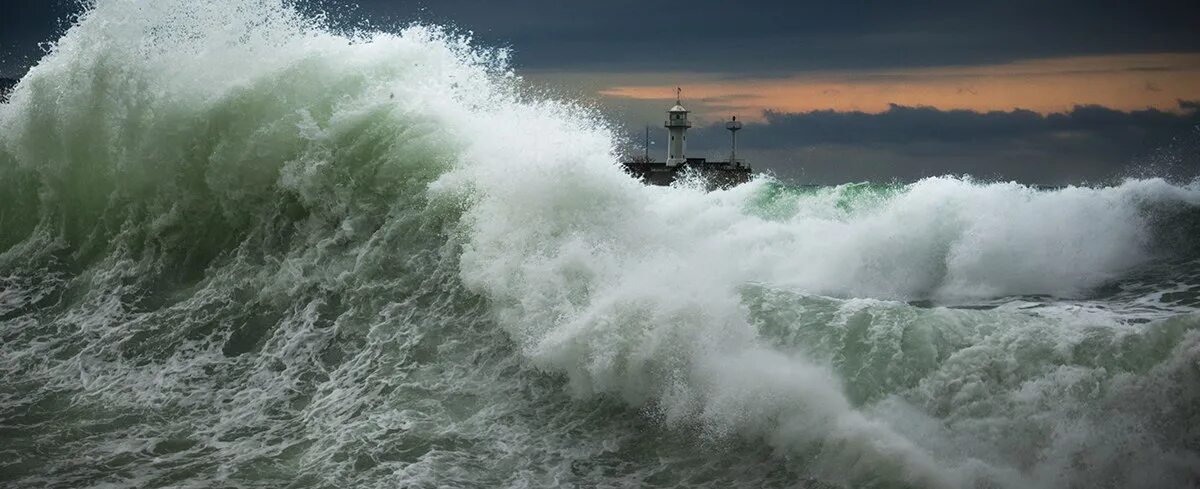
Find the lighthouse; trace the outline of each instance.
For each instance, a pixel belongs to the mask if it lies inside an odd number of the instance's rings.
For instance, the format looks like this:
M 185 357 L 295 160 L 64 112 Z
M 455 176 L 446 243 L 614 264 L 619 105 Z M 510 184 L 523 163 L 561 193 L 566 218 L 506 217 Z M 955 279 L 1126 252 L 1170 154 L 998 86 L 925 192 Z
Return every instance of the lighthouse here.
M 752 168 L 736 156 L 736 132 L 742 128 L 742 123 L 735 117 L 725 125 L 733 133 L 732 145 L 729 161 L 709 161 L 703 157 L 689 158 L 685 156 L 687 131 L 693 124 L 688 120 L 689 111 L 681 105 L 681 88 L 676 88 L 676 104 L 668 110 L 668 117 L 664 124 L 669 134 L 667 157 L 665 162 L 653 161 L 649 155 L 649 127 L 646 128 L 645 146 L 643 155 L 622 163 L 629 174 L 649 185 L 666 186 L 673 185 L 682 175 L 698 175 L 708 189 L 726 188 L 748 182 L 752 179 Z
M 685 155 L 686 141 L 686 131 L 691 125 L 688 116 L 689 111 L 681 105 L 681 88 L 676 88 L 677 96 L 676 104 L 668 112 L 668 118 L 664 124 L 669 133 L 668 156 L 665 164 L 669 167 L 675 167 L 684 164 L 687 160 Z

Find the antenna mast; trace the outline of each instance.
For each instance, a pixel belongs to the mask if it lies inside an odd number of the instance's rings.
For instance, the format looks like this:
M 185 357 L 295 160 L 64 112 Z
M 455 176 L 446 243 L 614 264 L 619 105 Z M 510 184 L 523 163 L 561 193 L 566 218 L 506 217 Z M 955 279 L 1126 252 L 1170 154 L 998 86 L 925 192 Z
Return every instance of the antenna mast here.
M 649 149 L 648 151 L 649 144 L 649 125 L 646 125 L 645 128 L 644 151 L 644 160 L 646 163 L 650 163 L 649 156 Z
M 726 128 L 731 132 L 732 142 L 730 163 L 737 165 L 736 150 L 736 135 L 738 130 L 742 129 L 743 123 L 737 120 L 736 116 L 733 116 L 731 120 L 726 123 Z

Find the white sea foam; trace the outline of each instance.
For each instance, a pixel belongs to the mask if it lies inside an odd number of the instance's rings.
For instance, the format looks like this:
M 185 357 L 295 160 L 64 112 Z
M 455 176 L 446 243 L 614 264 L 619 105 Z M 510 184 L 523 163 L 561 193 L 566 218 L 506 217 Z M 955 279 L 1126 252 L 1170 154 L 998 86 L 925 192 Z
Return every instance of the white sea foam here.
M 1011 301 L 989 311 L 913 307 L 897 300 L 973 303 L 1013 295 L 1080 296 L 1157 258 L 1155 209 L 1200 206 L 1200 189 L 1151 179 L 1107 187 L 1046 190 L 946 176 L 879 190 L 857 184 L 802 192 L 764 178 L 726 191 L 646 187 L 620 172 L 610 129 L 589 109 L 522 93 L 501 52 L 480 51 L 438 29 L 416 26 L 399 33 L 335 34 L 275 1 L 149 2 L 103 0 L 22 81 L 0 114 L 0 196 L 13 196 L 3 218 L 14 244 L 0 256 L 5 283 L 0 368 L 40 386 L 4 384 L 3 415 L 69 392 L 68 409 L 158 414 L 77 445 L 117 465 L 185 436 L 191 445 L 141 460 L 126 484 L 158 484 L 186 463 L 208 480 L 287 482 L 294 472 L 334 485 L 436 484 L 547 485 L 580 477 L 571 461 L 614 456 L 634 480 L 705 441 L 768 444 L 794 475 L 856 486 L 970 487 L 1159 486 L 1196 481 L 1195 434 L 1197 320 L 1185 311 L 1133 321 L 1109 308 Z M 668 430 L 700 434 L 674 445 L 628 454 L 612 448 L 660 420 Z M 60 456 L 24 482 L 61 483 L 105 478 Z M 566 380 L 573 402 L 560 399 L 548 378 Z M 614 415 L 602 411 L 613 398 L 628 408 Z M 644 413 L 646 425 L 623 425 L 634 411 Z M 749 464 L 755 459 L 704 453 Z
M 820 446 L 813 469 L 824 478 L 854 485 L 883 480 L 923 486 L 999 485 L 1052 487 L 1062 482 L 1041 472 L 1062 474 L 1067 468 L 1026 467 L 1005 457 L 986 458 L 986 450 L 947 450 L 947 440 L 905 438 L 894 423 L 924 422 L 886 413 L 868 413 L 851 406 L 836 375 L 803 355 L 778 351 L 762 343 L 741 302 L 740 288 L 750 284 L 820 295 L 962 301 L 1020 294 L 1080 295 L 1152 259 L 1146 208 L 1158 204 L 1191 206 L 1200 203 L 1200 191 L 1155 180 L 1131 181 L 1115 187 L 1041 191 L 1015 184 L 975 182 L 956 178 L 930 178 L 847 210 L 837 205 L 843 188 L 796 196 L 789 215 L 757 216 L 755 199 L 771 184 L 763 179 L 731 190 L 707 193 L 697 188 L 645 188 L 625 177 L 612 165 L 606 138 L 571 124 L 571 107 L 540 106 L 535 110 L 512 108 L 473 139 L 464 163 L 433 186 L 436 192 L 469 187 L 468 238 L 461 261 L 464 282 L 494 300 L 498 318 L 536 366 L 567 375 L 577 396 L 615 395 L 635 405 L 650 403 L 672 424 L 700 423 L 708 433 L 759 436 L 781 450 L 804 454 Z M 994 326 L 1030 334 L 1018 315 Z M 893 397 L 894 412 L 918 413 Z M 1089 429 L 1074 435 L 1099 444 Z M 1006 356 L 1025 339 L 999 349 Z

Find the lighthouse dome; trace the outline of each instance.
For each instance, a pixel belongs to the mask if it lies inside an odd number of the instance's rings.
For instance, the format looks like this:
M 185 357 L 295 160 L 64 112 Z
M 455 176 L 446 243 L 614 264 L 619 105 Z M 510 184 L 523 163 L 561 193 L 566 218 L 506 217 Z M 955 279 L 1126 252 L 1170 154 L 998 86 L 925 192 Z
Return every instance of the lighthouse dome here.
M 687 112 L 689 111 L 682 106 L 683 105 L 677 104 L 670 108 L 668 112 L 674 113 L 683 112 Z

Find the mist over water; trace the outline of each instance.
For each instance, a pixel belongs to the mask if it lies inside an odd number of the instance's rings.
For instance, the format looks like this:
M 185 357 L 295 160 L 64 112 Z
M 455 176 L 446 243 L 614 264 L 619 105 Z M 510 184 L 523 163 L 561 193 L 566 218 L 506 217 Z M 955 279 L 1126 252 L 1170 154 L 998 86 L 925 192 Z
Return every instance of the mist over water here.
M 1147 177 L 1111 186 L 1047 190 L 943 176 L 905 185 L 789 186 L 767 177 L 724 191 L 643 186 L 619 170 L 612 131 L 590 110 L 523 92 L 504 52 L 482 49 L 437 27 L 414 26 L 399 32 L 334 32 L 276 1 L 144 2 L 100 0 L 20 82 L 0 111 L 0 483 L 14 487 L 1082 487 L 1188 487 L 1200 482 L 1200 188 Z

